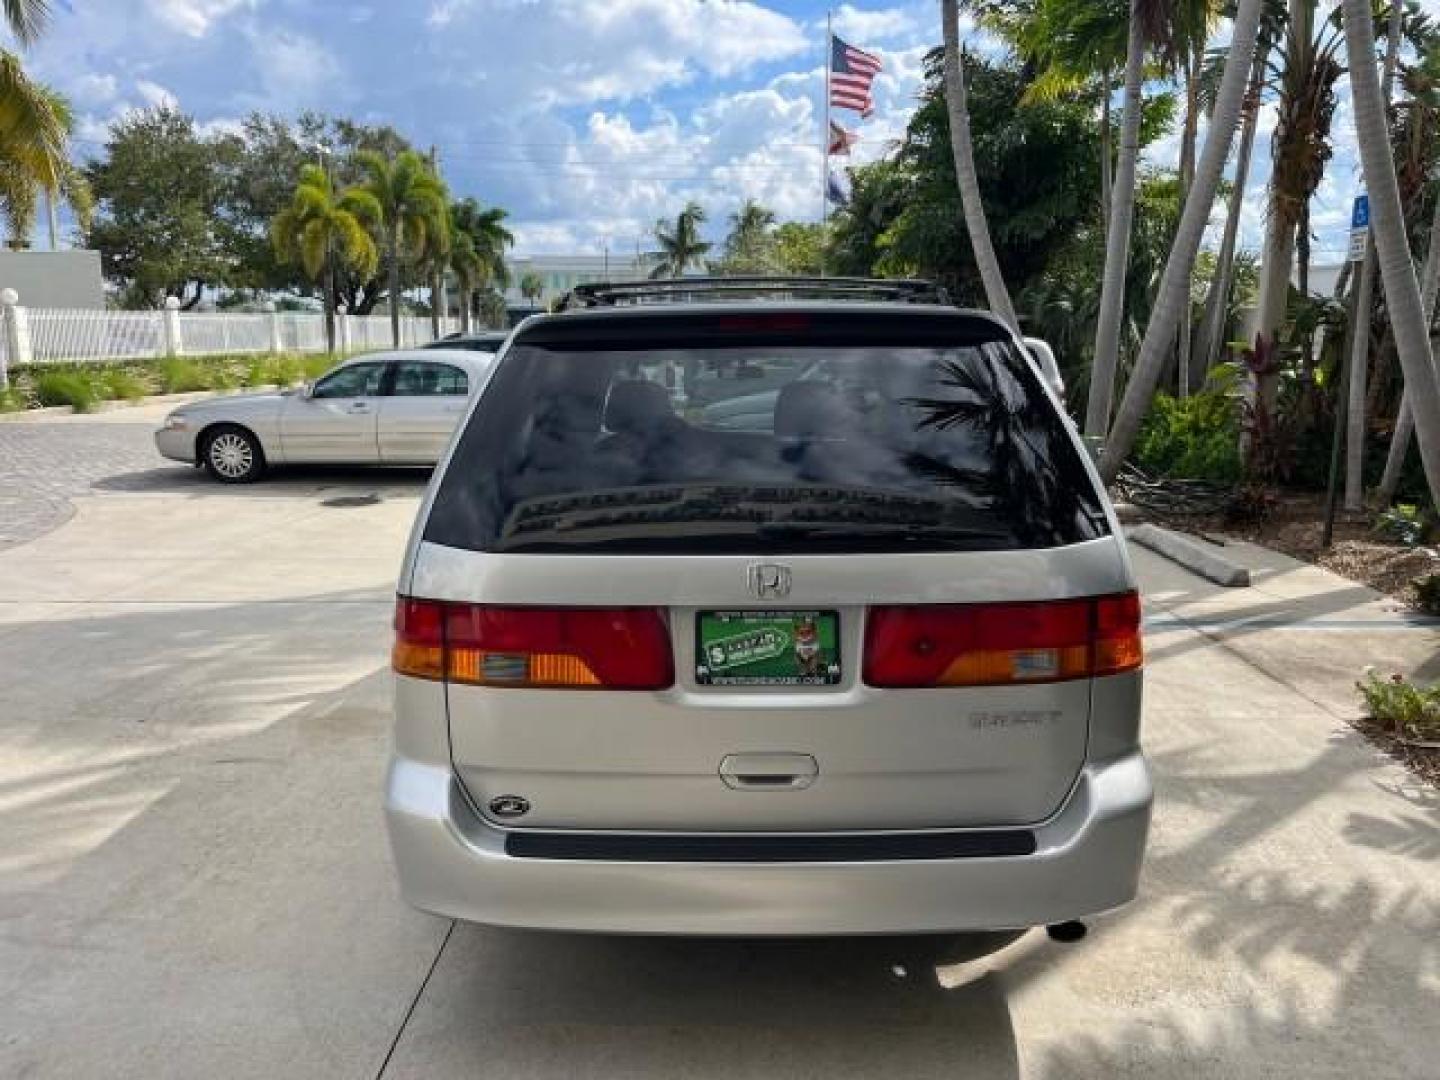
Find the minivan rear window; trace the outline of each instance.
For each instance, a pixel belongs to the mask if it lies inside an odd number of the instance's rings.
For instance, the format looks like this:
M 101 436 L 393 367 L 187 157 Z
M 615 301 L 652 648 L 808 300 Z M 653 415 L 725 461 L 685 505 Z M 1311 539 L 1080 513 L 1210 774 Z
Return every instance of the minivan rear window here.
M 792 339 L 772 345 L 714 343 L 652 347 L 567 342 L 513 345 L 463 433 L 440 485 L 423 535 L 428 541 L 469 550 L 522 553 L 842 553 L 997 550 L 1065 546 L 1109 532 L 1101 503 L 1062 418 L 1008 338 L 953 345 L 814 344 Z

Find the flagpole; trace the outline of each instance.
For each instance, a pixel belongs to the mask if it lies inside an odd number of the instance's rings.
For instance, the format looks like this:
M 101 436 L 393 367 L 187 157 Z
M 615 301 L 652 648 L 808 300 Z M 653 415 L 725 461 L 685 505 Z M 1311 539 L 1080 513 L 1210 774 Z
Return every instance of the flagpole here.
M 820 186 L 821 201 L 820 274 L 825 277 L 825 265 L 824 256 L 826 235 L 828 230 L 829 182 L 829 152 L 831 133 L 831 79 L 834 52 L 833 41 L 832 12 L 827 9 L 826 42 L 823 60 L 825 72 L 823 118 L 821 132 L 821 163 Z

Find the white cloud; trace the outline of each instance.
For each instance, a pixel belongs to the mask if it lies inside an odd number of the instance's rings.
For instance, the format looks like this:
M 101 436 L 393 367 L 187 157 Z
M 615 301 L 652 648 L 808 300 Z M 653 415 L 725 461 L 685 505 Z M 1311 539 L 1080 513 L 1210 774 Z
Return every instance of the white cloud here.
M 891 8 L 876 10 L 861 10 L 846 2 L 833 15 L 833 30 L 852 44 L 868 49 L 872 43 L 886 41 L 896 38 L 912 38 L 922 25 L 913 8 Z
M 118 81 L 116 76 L 110 74 L 84 73 L 68 85 L 69 94 L 80 103 L 91 105 L 102 104 L 114 100 L 118 93 Z
M 135 91 L 145 106 L 155 108 L 178 108 L 178 98 L 167 88 L 155 82 L 144 79 L 138 79 L 135 84 Z
M 252 6 L 252 0 L 148 0 L 148 5 L 155 17 L 167 26 L 185 35 L 196 38 L 205 36 L 216 22 L 240 8 Z

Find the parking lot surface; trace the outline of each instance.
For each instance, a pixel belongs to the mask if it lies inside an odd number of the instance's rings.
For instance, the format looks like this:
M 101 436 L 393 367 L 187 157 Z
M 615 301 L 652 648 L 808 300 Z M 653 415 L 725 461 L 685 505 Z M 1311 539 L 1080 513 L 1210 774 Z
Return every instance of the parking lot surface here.
M 1256 572 L 1254 589 L 1220 591 L 1143 551 L 1134 552 L 1148 597 L 1147 742 L 1157 776 L 1156 818 L 1140 902 L 1095 922 L 1083 943 L 1056 945 L 1041 932 L 928 940 L 705 941 L 531 934 L 457 925 L 406 909 L 396 894 L 379 806 L 387 733 L 387 648 L 394 575 L 425 475 L 351 471 L 289 473 L 248 489 L 223 488 L 149 453 L 149 417 L 139 410 L 120 419 L 0 427 L 1 506 L 35 504 L 31 525 L 0 534 L 0 1002 L 0 1076 L 31 1077 L 1122 1077 L 1434 1077 L 1440 1054 L 1440 799 L 1352 732 L 1353 680 L 1366 662 L 1440 679 L 1440 632 L 1354 584 L 1243 544 L 1233 552 Z

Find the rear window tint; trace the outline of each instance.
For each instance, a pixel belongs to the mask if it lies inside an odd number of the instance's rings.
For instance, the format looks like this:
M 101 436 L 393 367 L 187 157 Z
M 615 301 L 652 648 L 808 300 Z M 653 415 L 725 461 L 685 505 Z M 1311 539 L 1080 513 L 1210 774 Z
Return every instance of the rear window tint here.
M 436 496 L 424 538 L 447 546 L 496 552 L 812 553 L 1015 549 L 1059 546 L 1098 537 L 1109 531 L 1099 499 L 1060 415 L 1008 340 L 937 346 L 758 344 L 652 348 L 525 344 L 513 345 L 460 440 Z

